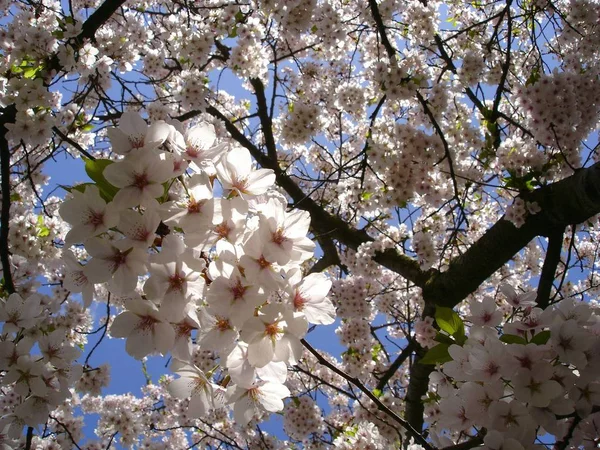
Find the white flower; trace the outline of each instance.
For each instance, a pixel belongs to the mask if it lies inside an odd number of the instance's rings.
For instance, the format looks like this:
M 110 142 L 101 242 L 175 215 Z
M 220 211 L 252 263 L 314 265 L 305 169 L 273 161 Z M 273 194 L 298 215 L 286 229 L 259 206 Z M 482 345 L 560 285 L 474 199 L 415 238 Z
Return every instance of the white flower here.
M 136 359 L 140 359 L 146 356 L 157 352 L 164 355 L 173 348 L 175 337 L 175 332 L 171 324 L 167 323 L 154 305 L 151 302 L 138 298 L 126 300 L 125 304 L 126 310 L 115 318 L 110 329 L 111 336 L 116 337 L 123 337 L 127 338 L 126 347 L 126 351 Z
M 224 150 L 224 145 L 213 145 L 216 139 L 214 125 L 204 122 L 185 130 L 180 122 L 172 122 L 176 132 L 171 133 L 168 140 L 169 144 L 187 160 L 194 163 L 200 167 L 207 163 L 213 162 Z
M 172 164 L 155 153 L 142 150 L 137 150 L 131 152 L 126 160 L 119 161 L 109 165 L 105 168 L 103 174 L 107 181 L 120 189 L 114 197 L 113 202 L 117 208 L 124 209 L 140 205 L 149 208 L 158 208 L 158 203 L 155 199 L 162 196 L 165 189 L 163 185 L 172 175 Z
M 74 189 L 70 192 L 72 197 L 62 203 L 59 212 L 62 218 L 72 226 L 65 238 L 65 244 L 67 247 L 73 244 L 83 242 L 89 238 L 100 234 L 117 225 L 119 221 L 119 215 L 114 203 L 107 204 L 100 195 L 97 187 L 93 185 L 85 186 L 85 190 L 83 193 Z
M 532 307 L 536 305 L 536 301 L 537 295 L 536 291 L 531 291 L 519 294 L 515 290 L 512 286 L 506 283 L 500 284 L 500 290 L 506 297 L 508 303 L 515 308 L 523 308 Z
M 272 361 L 283 361 L 290 364 L 296 364 L 302 353 L 303 348 L 300 340 L 307 331 L 308 323 L 304 317 L 288 310 L 282 305 L 270 304 L 260 309 L 258 316 L 249 318 L 245 323 L 241 331 L 241 338 L 248 343 L 248 360 L 255 367 L 263 367 Z
M 228 389 L 229 399 L 229 404 L 234 403 L 234 418 L 237 424 L 241 426 L 246 426 L 254 416 L 258 414 L 261 409 L 271 412 L 277 412 L 283 410 L 283 398 L 290 396 L 290 391 L 285 385 L 267 381 L 260 381 L 248 386 L 238 385 L 233 385 Z
M 167 388 L 170 394 L 175 397 L 183 399 L 190 398 L 187 413 L 191 418 L 199 418 L 205 416 L 214 405 L 213 398 L 213 389 L 211 384 L 204 374 L 198 367 L 176 360 L 175 359 L 171 365 L 171 370 L 181 377 L 171 382 L 170 382 Z
M 584 352 L 588 349 L 593 342 L 589 333 L 585 330 L 581 328 L 577 321 L 570 319 L 563 322 L 553 324 L 550 328 L 551 333 L 550 340 L 551 347 L 558 353 L 559 360 L 566 363 L 573 364 L 580 370 L 584 368 L 588 362 Z
M 65 250 L 62 258 L 67 270 L 66 270 L 63 281 L 63 287 L 71 292 L 76 293 L 81 292 L 85 308 L 90 306 L 95 295 L 95 289 L 94 284 L 90 282 L 84 273 L 84 266 L 79 263 L 71 251 Z
M 122 155 L 128 155 L 132 150 L 143 148 L 149 150 L 157 148 L 165 142 L 170 132 L 170 127 L 164 122 L 160 121 L 148 126 L 139 114 L 131 112 L 124 112 L 120 118 L 118 128 L 111 128 L 107 129 L 107 134 L 111 142 L 113 152 Z
M 311 257 L 314 251 L 315 244 L 306 236 L 310 225 L 310 216 L 307 211 L 296 210 L 286 213 L 281 202 L 270 198 L 266 207 L 262 208 L 260 216 L 259 231 L 263 245 L 263 254 L 266 260 L 282 265 L 286 264 L 291 261 L 295 263 L 300 263 Z
M 218 179 L 222 184 L 224 189 L 233 191 L 237 193 L 242 197 L 260 195 L 266 192 L 275 182 L 275 173 L 270 169 L 263 169 L 253 170 L 252 165 L 251 155 L 246 149 L 239 147 L 235 147 L 222 157 L 216 167 Z
M 482 302 L 473 301 L 469 303 L 470 307 L 471 315 L 465 318 L 470 321 L 475 325 L 493 327 L 498 326 L 502 321 L 503 314 L 497 307 L 495 301 L 492 297 L 486 296 Z
M 124 234 L 131 245 L 145 250 L 153 244 L 156 236 L 156 231 L 160 223 L 160 218 L 157 212 L 153 210 L 147 210 L 142 214 L 132 210 L 125 210 L 121 212 L 118 228 Z
M 4 301 L 0 301 L 0 322 L 4 322 L 2 333 L 18 332 L 22 328 L 32 328 L 37 322 L 37 318 L 41 312 L 40 302 L 41 298 L 38 294 L 34 294 L 23 300 L 19 294 L 13 293 Z
M 108 281 L 108 289 L 113 293 L 117 295 L 127 295 L 135 290 L 137 283 L 137 277 L 145 272 L 146 269 L 145 264 L 148 257 L 146 252 L 138 248 L 134 248 L 125 240 L 113 241 L 97 238 L 92 238 L 85 241 L 85 248 L 92 258 L 84 268 L 84 274 L 90 282 L 97 284 Z
M 327 295 L 333 283 L 322 273 L 313 273 L 303 278 L 290 292 L 289 298 L 295 311 L 303 313 L 309 322 L 315 324 L 327 325 L 333 323 L 336 317 L 336 309 Z M 297 280 L 302 273 L 298 269 L 292 273 L 288 273 L 290 286 Z

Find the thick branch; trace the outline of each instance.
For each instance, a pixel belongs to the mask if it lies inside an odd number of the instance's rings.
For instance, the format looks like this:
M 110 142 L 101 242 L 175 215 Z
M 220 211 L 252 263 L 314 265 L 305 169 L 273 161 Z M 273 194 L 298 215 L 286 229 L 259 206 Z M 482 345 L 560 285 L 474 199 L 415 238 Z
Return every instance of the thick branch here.
M 548 238 L 548 244 L 546 254 L 539 281 L 536 300 L 539 307 L 544 309 L 548 306 L 550 299 L 550 294 L 555 277 L 557 267 L 560 261 L 560 257 L 562 249 L 564 228 L 550 234 Z
M 1 260 L 5 291 L 11 294 L 15 292 L 10 263 L 9 252 L 9 233 L 10 211 L 11 202 L 10 195 L 10 151 L 6 134 L 8 131 L 6 124 L 15 122 L 16 108 L 13 104 L 3 109 L 0 119 L 0 147 L 1 181 L 2 202 L 0 224 L 0 258 Z
M 524 199 L 530 202 L 537 202 L 541 209 L 540 213 L 528 216 L 524 224 L 518 229 L 512 223 L 502 218 L 465 252 L 450 263 L 448 270 L 442 273 L 434 273 L 423 289 L 424 299 L 428 302 L 447 307 L 454 307 L 476 289 L 489 277 L 506 263 L 536 236 L 547 236 L 559 229 L 563 229 L 568 225 L 581 223 L 600 212 L 600 162 L 590 167 L 580 170 L 570 177 L 536 190 Z

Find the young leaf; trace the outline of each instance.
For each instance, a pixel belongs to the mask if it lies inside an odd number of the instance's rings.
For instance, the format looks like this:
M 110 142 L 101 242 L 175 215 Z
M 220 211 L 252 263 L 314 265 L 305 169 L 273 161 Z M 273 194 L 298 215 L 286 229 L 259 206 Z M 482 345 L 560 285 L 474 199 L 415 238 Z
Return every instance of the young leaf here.
M 533 343 L 537 345 L 542 345 L 546 344 L 550 337 L 551 333 L 549 330 L 546 330 L 536 334 L 531 340 L 530 342 Z
M 509 344 L 517 344 L 524 345 L 527 343 L 525 339 L 523 337 L 515 335 L 507 334 L 503 334 L 500 338 L 501 341 L 506 343 Z
M 430 365 L 440 364 L 453 360 L 448 351 L 449 345 L 445 343 L 440 343 L 434 347 L 429 350 L 425 355 L 418 363 Z
M 436 322 L 441 329 L 445 331 L 451 335 L 464 336 L 464 324 L 462 320 L 455 311 L 450 308 L 436 306 L 436 310 L 435 315 Z
M 119 190 L 119 189 L 108 182 L 104 177 L 103 172 L 106 167 L 114 163 L 115 162 L 107 159 L 101 159 L 93 160 L 84 158 L 86 174 L 95 182 L 99 189 L 102 197 L 107 201 L 111 201 Z

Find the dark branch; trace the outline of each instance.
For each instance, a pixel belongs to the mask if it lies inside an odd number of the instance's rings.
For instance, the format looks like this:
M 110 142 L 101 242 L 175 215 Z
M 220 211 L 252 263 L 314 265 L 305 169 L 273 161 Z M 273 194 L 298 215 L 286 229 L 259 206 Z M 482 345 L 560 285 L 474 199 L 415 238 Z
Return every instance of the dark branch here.
M 347 374 L 328 361 L 306 341 L 302 338 L 301 342 L 308 351 L 315 356 L 319 363 L 327 367 L 335 373 L 340 376 L 363 392 L 377 407 L 381 411 L 390 417 L 396 422 L 400 424 L 415 441 L 427 450 L 434 450 L 435 448 L 416 430 L 405 420 L 398 416 L 395 412 L 391 410 L 384 404 L 358 379 Z
M 0 254 L 4 283 L 4 289 L 10 295 L 16 291 L 13 282 L 9 254 L 9 229 L 11 200 L 10 195 L 10 151 L 6 135 L 8 131 L 6 125 L 15 122 L 16 110 L 15 105 L 11 105 L 3 109 L 0 119 L 0 156 L 1 182 L 2 200 L 0 224 Z
M 549 305 L 551 291 L 555 277 L 557 267 L 560 261 L 560 257 L 562 249 L 564 228 L 550 234 L 548 238 L 548 244 L 546 254 L 539 281 L 536 300 L 539 307 L 544 309 Z
M 404 362 L 408 359 L 416 348 L 416 344 L 414 340 L 410 340 L 408 344 L 392 363 L 383 375 L 379 380 L 376 389 L 383 390 L 385 386 Z
M 532 240 L 537 236 L 549 236 L 558 229 L 563 229 L 568 225 L 581 223 L 600 212 L 600 162 L 590 167 L 580 170 L 570 177 L 541 188 L 523 198 L 530 202 L 537 202 L 542 211 L 534 215 L 529 215 L 521 227 L 517 228 L 503 217 L 463 254 L 451 261 L 448 270 L 443 273 L 434 273 L 423 289 L 423 295 L 426 302 L 447 307 L 454 307 L 475 290 L 489 277 L 506 263 Z

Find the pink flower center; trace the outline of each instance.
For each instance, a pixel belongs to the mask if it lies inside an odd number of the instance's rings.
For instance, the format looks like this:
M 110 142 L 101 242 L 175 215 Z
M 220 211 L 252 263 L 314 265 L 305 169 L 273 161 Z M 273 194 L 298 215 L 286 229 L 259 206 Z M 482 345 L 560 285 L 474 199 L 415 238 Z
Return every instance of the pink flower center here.
M 141 190 L 142 190 L 147 186 L 150 184 L 148 178 L 148 174 L 145 172 L 141 173 L 134 173 L 134 180 L 132 184 L 132 186 L 136 187 Z

